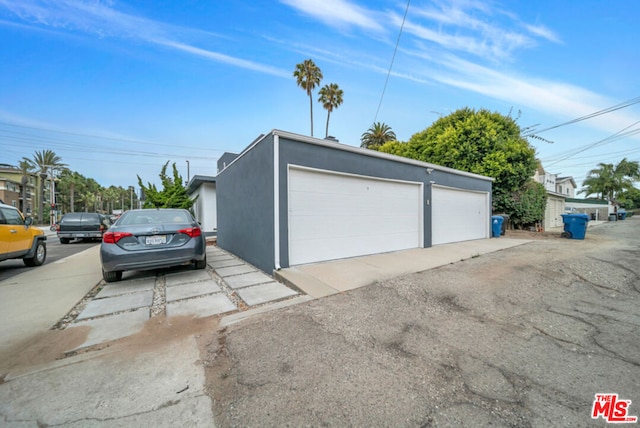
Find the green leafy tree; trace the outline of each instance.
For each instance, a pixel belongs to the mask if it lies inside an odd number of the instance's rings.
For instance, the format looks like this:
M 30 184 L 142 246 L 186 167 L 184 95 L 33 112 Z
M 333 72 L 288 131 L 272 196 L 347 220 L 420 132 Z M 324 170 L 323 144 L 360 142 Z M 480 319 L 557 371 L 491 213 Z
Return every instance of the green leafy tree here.
M 144 202 L 144 208 L 178 208 L 191 209 L 196 199 L 189 198 L 187 191 L 183 184 L 183 180 L 178 171 L 175 163 L 172 164 L 173 173 L 172 177 L 168 176 L 166 171 L 169 164 L 168 160 L 164 165 L 159 175 L 163 188 L 162 190 L 158 190 L 155 184 L 149 183 L 145 186 L 138 175 L 138 183 L 146 198 Z
M 62 205 L 68 207 L 68 212 L 74 212 L 81 208 L 76 199 L 76 195 L 82 193 L 88 179 L 81 174 L 64 167 L 59 177 L 60 179 L 57 186 L 59 193 L 58 202 L 59 208 L 64 208 L 59 206 Z
M 86 187 L 86 183 L 87 179 L 78 172 L 73 171 L 70 175 L 68 183 L 69 187 L 69 204 L 71 212 L 76 212 L 76 191 L 82 191 Z
M 87 178 L 81 189 L 81 194 L 80 192 L 79 198 L 85 212 L 102 210 L 102 193 L 104 189 L 95 180 L 91 178 Z
M 372 149 L 376 149 L 387 143 L 391 144 L 388 148 L 389 152 L 393 152 L 401 156 L 406 156 L 400 152 L 403 152 L 402 147 L 400 147 L 400 143 L 396 143 L 393 147 L 391 142 L 395 142 L 396 138 L 396 134 L 392 130 L 390 126 L 382 122 L 375 122 L 370 128 L 361 135 L 361 147 Z
M 311 137 L 313 135 L 313 103 L 312 92 L 320 83 L 323 77 L 323 75 L 319 67 L 311 59 L 307 59 L 297 65 L 292 75 L 296 78 L 296 82 L 298 86 L 305 90 L 310 100 Z
M 618 202 L 623 208 L 628 209 L 633 209 L 640 208 L 640 189 L 634 187 L 620 192 L 618 196 Z
M 439 119 L 426 129 L 413 135 L 407 143 L 388 142 L 379 147 L 379 151 L 394 154 L 494 178 L 493 189 L 493 211 L 509 214 L 514 223 L 529 221 L 538 214 L 526 215 L 516 210 L 512 200 L 526 200 L 526 195 L 530 194 L 530 181 L 536 168 L 535 150 L 521 134 L 521 129 L 513 118 L 483 109 L 477 111 L 469 108 L 463 108 Z M 536 221 L 543 219 L 542 214 Z M 529 203 L 525 206 L 538 205 Z
M 640 179 L 640 165 L 638 161 L 628 161 L 625 157 L 616 165 L 603 163 L 599 163 L 597 168 L 590 170 L 587 177 L 583 183 L 583 189 L 578 193 L 584 193 L 587 197 L 591 195 L 595 195 L 600 198 L 616 203 L 620 193 L 634 188 L 634 181 Z
M 103 202 L 107 204 L 105 209 L 107 213 L 113 213 L 113 210 L 122 208 L 118 208 L 121 200 L 120 193 L 121 193 L 119 188 L 113 185 L 103 190 L 102 194 Z
M 516 228 L 520 229 L 526 226 L 534 224 L 540 221 L 544 218 L 547 198 L 546 190 L 542 184 L 530 179 L 519 189 L 509 194 L 504 194 L 498 197 L 502 199 L 498 201 L 494 200 L 494 205 L 499 205 L 503 208 L 502 211 L 509 213 L 509 219 L 511 224 Z
M 327 111 L 327 116 L 325 138 L 330 134 L 328 134 L 330 115 L 334 109 L 337 109 L 343 102 L 343 91 L 336 83 L 332 83 L 322 87 L 319 91 L 319 101 Z

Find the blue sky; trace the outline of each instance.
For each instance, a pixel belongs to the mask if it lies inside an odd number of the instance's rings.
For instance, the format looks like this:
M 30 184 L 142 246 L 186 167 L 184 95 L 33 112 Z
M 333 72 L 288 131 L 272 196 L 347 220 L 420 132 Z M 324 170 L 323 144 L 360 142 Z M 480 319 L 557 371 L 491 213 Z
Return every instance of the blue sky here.
M 539 131 L 640 97 L 639 2 L 635 0 L 597 1 L 538 1 L 413 0 L 410 4 L 384 96 L 380 102 L 407 3 L 394 0 L 238 0 L 234 1 L 0 0 L 0 163 L 16 164 L 23 157 L 45 149 L 54 150 L 70 168 L 104 185 L 137 186 L 136 174 L 153 183 L 165 161 L 175 162 L 186 180 L 188 174 L 216 175 L 216 159 L 225 151 L 239 152 L 260 134 L 275 128 L 309 136 L 309 99 L 291 76 L 296 64 L 311 57 L 325 74 L 321 84 L 336 83 L 344 90 L 344 103 L 330 115 L 329 132 L 345 144 L 360 146 L 360 136 L 376 120 L 389 124 L 402 142 L 429 126 L 437 118 L 463 107 L 484 108 L 517 117 L 521 127 L 537 126 Z M 548 172 L 574 176 L 578 185 L 598 162 L 616 163 L 624 157 L 640 160 L 640 103 L 538 134 L 553 143 L 530 139 Z M 314 94 L 314 136 L 324 137 L 327 114 Z

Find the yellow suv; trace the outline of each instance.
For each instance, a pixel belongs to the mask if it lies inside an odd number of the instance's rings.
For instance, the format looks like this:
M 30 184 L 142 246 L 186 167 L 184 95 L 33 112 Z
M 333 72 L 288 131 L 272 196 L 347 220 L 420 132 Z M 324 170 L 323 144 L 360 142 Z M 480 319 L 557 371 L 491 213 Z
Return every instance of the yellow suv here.
M 41 229 L 32 226 L 33 220 L 31 217 L 25 218 L 19 210 L 10 205 L 0 204 L 0 261 L 21 258 L 26 266 L 39 266 L 43 264 L 46 258 L 46 237 L 44 233 Z

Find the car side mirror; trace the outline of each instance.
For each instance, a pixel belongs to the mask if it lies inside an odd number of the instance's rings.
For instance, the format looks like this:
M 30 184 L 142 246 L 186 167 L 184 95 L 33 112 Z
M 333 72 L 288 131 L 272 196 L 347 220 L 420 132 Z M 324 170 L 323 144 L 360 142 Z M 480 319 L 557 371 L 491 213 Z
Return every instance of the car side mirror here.
M 31 217 L 27 217 L 25 220 L 25 226 L 29 226 L 33 224 L 33 218 Z

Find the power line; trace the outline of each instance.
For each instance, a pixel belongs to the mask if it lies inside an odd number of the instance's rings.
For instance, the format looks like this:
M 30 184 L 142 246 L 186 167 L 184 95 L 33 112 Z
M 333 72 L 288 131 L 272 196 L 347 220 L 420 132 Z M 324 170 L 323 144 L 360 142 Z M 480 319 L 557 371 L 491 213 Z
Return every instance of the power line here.
M 640 133 L 640 129 L 634 129 L 627 131 L 630 128 L 640 123 L 640 121 L 637 121 L 610 136 L 565 154 L 564 156 L 557 160 L 548 164 L 547 166 L 550 166 L 567 159 L 577 154 L 585 151 L 597 146 L 607 144 L 620 139 Z
M 76 142 L 50 137 L 45 138 L 34 136 L 32 134 L 9 131 L 0 129 L 0 140 L 4 139 L 10 142 L 22 142 L 24 147 L 36 147 L 45 144 L 57 149 L 68 150 L 86 150 L 89 148 L 94 153 L 102 153 L 116 155 L 160 157 L 190 157 L 184 154 L 179 155 L 175 154 L 149 151 L 114 148 L 115 147 L 93 146 L 89 147 L 86 143 L 80 142 Z M 215 160 L 218 157 L 205 156 L 197 155 L 201 159 Z M 15 135 L 5 135 L 7 132 Z
M 405 10 L 402 22 L 396 43 L 389 68 L 385 81 L 385 82 L 378 106 L 376 112 L 373 123 L 377 122 L 377 119 L 388 83 L 392 68 L 398 48 L 401 36 L 408 12 L 410 4 L 410 0 L 407 0 L 407 4 Z
M 628 107 L 635 104 L 640 103 L 640 97 L 636 97 L 629 100 L 623 102 L 619 104 L 595 112 L 584 116 L 579 117 L 563 123 L 539 130 L 532 129 L 528 132 L 523 133 L 522 137 L 528 137 L 536 135 L 543 132 L 582 121 L 608 113 Z
M 572 160 L 577 160 L 598 158 L 602 159 L 604 155 L 606 158 L 610 158 L 617 157 L 621 155 L 629 155 L 640 152 L 640 148 L 631 149 L 613 152 L 607 152 L 606 155 L 601 154 L 597 154 L 578 157 L 572 157 Z M 540 158 L 543 163 L 555 161 L 559 159 L 555 156 L 551 156 L 546 158 Z M 575 166 L 581 166 L 581 164 Z M 560 159 L 561 160 L 565 159 Z
M 121 138 L 98 135 L 86 134 L 74 132 L 57 130 L 48 128 L 21 125 L 5 122 L 0 122 L 1 125 L 37 131 L 51 132 L 54 133 L 75 136 L 100 139 L 111 141 L 140 144 L 175 148 L 179 147 L 183 149 L 202 150 L 202 147 L 198 147 L 186 146 L 178 143 L 172 144 L 164 144 L 132 139 Z M 224 152 L 230 150 L 218 149 L 209 149 L 216 151 Z

